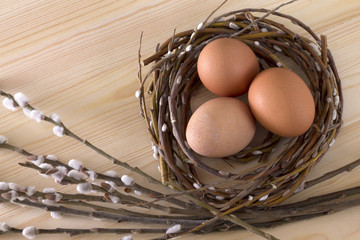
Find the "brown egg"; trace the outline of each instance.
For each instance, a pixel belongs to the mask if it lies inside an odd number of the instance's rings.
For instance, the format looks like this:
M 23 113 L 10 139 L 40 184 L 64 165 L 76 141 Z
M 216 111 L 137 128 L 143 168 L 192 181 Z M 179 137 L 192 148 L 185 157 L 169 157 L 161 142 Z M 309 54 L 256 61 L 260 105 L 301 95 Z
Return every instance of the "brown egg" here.
M 217 39 L 211 42 L 203 48 L 198 58 L 197 65 L 198 74 L 202 82 L 207 89 L 219 96 L 238 96 L 247 92 L 250 84 L 255 75 L 259 72 L 259 65 L 256 57 L 253 51 L 244 43 L 239 40 L 231 38 L 220 38 L 222 39 Z
M 313 122 L 315 114 L 315 106 L 313 97 L 305 82 L 295 73 L 290 70 L 282 68 L 270 68 L 263 71 L 257 75 L 250 86 L 248 94 L 249 104 L 252 112 L 256 119 L 268 130 L 278 135 L 286 137 L 291 137 L 298 136 L 305 133 L 309 129 Z
M 195 152 L 201 155 L 209 157 L 223 157 L 235 154 L 248 145 L 254 136 L 255 132 L 255 120 L 250 111 L 249 107 L 243 102 L 235 98 L 225 97 L 220 97 L 208 101 L 203 104 L 194 112 L 189 121 L 186 130 L 186 138 L 189 145 Z

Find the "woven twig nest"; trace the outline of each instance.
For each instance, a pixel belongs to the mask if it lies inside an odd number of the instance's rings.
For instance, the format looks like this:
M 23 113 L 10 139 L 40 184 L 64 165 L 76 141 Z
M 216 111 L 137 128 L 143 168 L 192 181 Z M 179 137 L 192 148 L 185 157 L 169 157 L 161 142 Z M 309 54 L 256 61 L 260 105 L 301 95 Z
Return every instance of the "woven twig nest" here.
M 153 144 L 154 157 L 158 159 L 163 183 L 189 193 L 216 208 L 224 210 L 236 206 L 274 206 L 303 189 L 306 177 L 311 169 L 324 155 L 333 144 L 341 126 L 343 100 L 340 81 L 331 52 L 327 49 L 326 36 L 318 37 L 308 26 L 291 16 L 263 9 L 243 9 L 225 14 L 200 24 L 197 28 L 175 34 L 162 44 L 157 46 L 155 54 L 141 61 L 142 65 L 151 64 L 147 74 L 143 76 L 141 64 L 139 68 L 140 89 L 137 93 Z M 258 58 L 261 70 L 271 67 L 288 67 L 287 62 L 291 61 L 307 78 L 306 82 L 314 97 L 316 112 L 313 124 L 305 134 L 297 137 L 284 139 L 269 132 L 264 136 L 261 144 L 247 148 L 236 154 L 223 159 L 229 162 L 255 162 L 252 167 L 245 170 L 235 168 L 231 172 L 220 166 L 210 166 L 208 162 L 193 152 L 186 143 L 185 132 L 187 123 L 191 115 L 190 103 L 193 93 L 201 84 L 198 77 L 196 63 L 200 52 L 206 44 L 216 38 L 236 38 L 247 44 L 255 53 Z M 204 172 L 219 180 L 215 182 L 205 182 L 201 176 Z M 308 37 L 302 36 L 289 29 L 293 27 Z M 264 17 L 266 13 L 279 20 L 274 20 Z M 229 166 L 226 162 L 222 161 L 223 166 Z M 279 147 L 282 143 L 281 151 L 276 151 Z

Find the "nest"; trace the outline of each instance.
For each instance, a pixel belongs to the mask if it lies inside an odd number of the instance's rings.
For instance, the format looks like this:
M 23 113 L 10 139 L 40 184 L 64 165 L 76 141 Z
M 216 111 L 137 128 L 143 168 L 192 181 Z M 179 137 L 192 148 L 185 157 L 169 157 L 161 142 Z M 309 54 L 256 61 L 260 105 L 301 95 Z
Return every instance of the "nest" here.
M 343 100 L 340 81 L 332 56 L 327 47 L 326 36 L 318 36 L 306 25 L 294 17 L 265 9 L 243 9 L 224 14 L 199 24 L 195 29 L 173 34 L 167 41 L 158 45 L 153 55 L 141 61 L 139 52 L 139 78 L 141 86 L 137 94 L 140 101 L 142 115 L 146 121 L 153 145 L 154 156 L 159 162 L 162 182 L 181 191 L 185 191 L 218 209 L 224 209 L 257 206 L 275 206 L 294 194 L 303 190 L 306 177 L 333 144 L 341 126 Z M 288 67 L 285 59 L 290 59 L 305 75 L 308 80 L 307 84 L 314 97 L 316 111 L 313 126 L 303 135 L 284 140 L 282 151 L 275 151 L 284 138 L 268 132 L 259 145 L 247 148 L 232 156 L 225 158 L 225 160 L 243 162 L 255 161 L 256 165 L 246 170 L 233 172 L 211 166 L 189 148 L 185 136 L 186 125 L 191 115 L 190 103 L 193 93 L 201 84 L 197 72 L 197 58 L 205 45 L 218 38 L 236 38 L 248 45 L 254 52 L 258 58 L 261 70 L 271 67 Z M 223 180 L 216 184 L 204 182 L 198 172 L 205 172 Z M 296 26 L 299 32 L 304 32 L 305 37 L 289 29 Z M 142 68 L 149 64 L 149 70 L 143 77 Z M 269 14 L 276 17 L 276 21 L 268 18 Z M 231 186 L 226 186 L 225 182 L 231 182 Z

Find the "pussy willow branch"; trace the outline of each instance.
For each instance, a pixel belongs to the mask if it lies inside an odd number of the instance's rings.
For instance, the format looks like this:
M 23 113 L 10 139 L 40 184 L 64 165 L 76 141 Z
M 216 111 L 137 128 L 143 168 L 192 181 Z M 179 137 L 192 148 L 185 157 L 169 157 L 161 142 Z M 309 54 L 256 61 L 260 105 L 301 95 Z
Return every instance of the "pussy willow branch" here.
M 64 130 L 64 135 L 68 136 L 83 144 L 96 152 L 100 155 L 111 161 L 114 164 L 118 165 L 138 174 L 146 178 L 149 182 L 162 186 L 161 182 L 146 173 L 139 169 L 140 168 L 130 166 L 128 163 L 121 161 L 118 159 L 112 156 L 94 145 L 87 140 L 80 137 L 74 133 L 68 128 L 65 125 L 62 121 L 58 123 L 53 120 L 49 117 L 45 115 L 43 120 L 52 124 L 56 126 L 61 126 Z M 10 94 L 0 90 L 0 95 L 1 95 L 8 98 L 13 100 L 16 104 L 14 97 Z M 25 104 L 27 105 L 23 107 L 33 111 L 35 108 L 29 104 Z
M 148 179 L 149 183 L 153 183 L 168 189 L 179 191 L 174 188 L 170 188 L 168 185 L 164 185 L 158 180 L 152 177 L 138 168 L 137 167 L 133 167 L 126 163 L 119 160 L 97 147 L 92 144 L 88 141 L 82 138 L 75 134 L 69 129 L 65 125 L 63 122 L 58 123 L 53 120 L 49 117 L 45 115 L 44 117 L 44 121 L 48 122 L 56 126 L 61 126 L 64 130 L 64 135 L 69 136 L 93 150 L 97 153 L 106 158 L 112 161 L 113 164 L 116 164 L 134 172 Z M 234 222 L 240 225 L 249 231 L 254 233 L 264 238 L 273 240 L 277 239 L 272 236 L 248 224 L 234 215 L 228 215 L 223 217 L 225 220 L 229 220 Z M 217 209 L 198 199 L 188 194 L 184 194 L 184 196 L 198 205 L 206 209 L 211 213 L 215 215 L 221 214 Z M 0 90 L 0 95 L 12 99 L 16 103 L 15 99 L 11 94 L 4 92 Z M 23 107 L 33 111 L 35 108 L 28 103 Z
M 311 198 L 306 200 L 290 204 L 268 208 L 261 209 L 257 208 L 252 208 L 244 209 L 236 213 L 235 214 L 256 226 L 270 226 L 272 222 L 284 221 L 288 221 L 292 219 L 300 218 L 304 219 L 316 216 L 315 214 L 327 214 L 342 210 L 360 204 L 360 186 L 348 189 Z M 140 216 L 125 216 L 113 213 L 108 213 L 101 211 L 85 211 L 62 206 L 54 206 L 34 201 L 34 199 L 31 201 L 25 199 L 23 200 L 14 200 L 13 202 L 17 204 L 43 209 L 47 211 L 53 211 L 65 214 L 94 217 L 119 221 L 137 221 L 142 222 Z M 181 223 L 190 226 L 195 226 L 201 222 L 210 218 L 198 219 L 175 219 L 168 216 L 163 216 L 156 218 L 148 218 L 144 223 L 155 223 L 170 224 Z M 0 199 L 1 202 L 9 202 L 10 200 L 6 199 L 1 196 Z M 7 191 L 2 191 L 0 192 L 4 193 Z M 20 192 L 18 196 L 22 196 Z
M 168 201 L 171 203 L 181 204 L 184 209 L 175 208 L 156 204 L 152 201 L 148 202 L 131 196 L 122 194 L 118 191 L 110 192 L 103 188 L 90 182 L 93 189 L 99 191 L 103 193 L 108 194 L 119 197 L 120 201 L 119 203 L 141 207 L 158 209 L 167 213 L 179 214 L 196 215 L 200 214 L 205 216 L 208 215 L 208 212 L 198 208 L 194 211 L 195 209 L 191 205 L 176 199 Z M 15 152 L 20 153 L 26 156 L 34 156 L 30 152 L 12 145 L 6 143 L 4 144 L 0 144 L 0 148 L 3 148 L 11 150 Z M 30 162 L 25 163 L 19 163 L 21 166 L 33 169 L 45 175 L 48 170 L 43 169 Z M 76 184 L 85 182 L 85 180 L 76 180 L 67 176 L 64 176 L 63 181 L 72 184 Z M 58 161 L 50 161 L 45 158 L 45 163 L 59 165 L 64 166 L 70 170 L 72 168 L 65 164 Z M 125 187 L 122 183 L 120 179 L 112 177 L 108 177 L 104 175 L 101 176 L 108 180 L 117 180 L 118 183 Z M 90 199 L 96 199 L 93 197 L 87 197 L 87 195 L 82 195 L 85 200 L 90 201 Z M 160 195 L 161 194 L 154 191 L 151 191 L 152 194 Z M 101 201 L 103 197 L 99 197 L 96 201 Z M 133 186 L 125 186 L 130 188 Z M 84 168 L 83 170 L 89 170 Z M 168 199 L 173 199 L 172 197 Z
M 196 215 L 200 214 L 205 216 L 209 214 L 208 212 L 201 209 L 197 206 L 177 199 L 141 186 L 135 183 L 133 186 L 124 185 L 120 178 L 107 176 L 101 173 L 95 172 L 97 177 L 95 178 L 99 179 L 112 181 L 118 186 L 140 191 L 143 193 L 147 193 L 148 196 L 152 198 L 157 198 L 156 202 L 163 200 L 179 206 L 187 210 L 176 209 L 169 207 L 165 207 L 154 205 L 153 201 L 147 202 L 147 203 L 139 199 L 133 198 L 132 200 L 136 203 L 142 206 L 154 207 L 162 208 L 162 210 L 168 213 L 183 213 L 190 214 L 196 212 Z M 5 144 L 0 144 L 0 148 L 7 149 L 21 154 L 25 156 L 36 156 L 26 150 L 10 144 L 4 143 Z M 45 157 L 44 163 L 47 163 L 53 165 L 66 167 L 69 170 L 73 169 L 66 164 L 65 164 L 57 160 L 49 160 Z M 36 170 L 43 174 L 46 174 L 46 170 L 42 169 L 35 165 L 28 162 L 19 164 L 24 167 L 31 168 Z M 75 184 L 81 181 L 75 181 L 66 176 L 64 180 L 70 183 L 71 182 Z M 120 195 L 121 199 L 125 199 L 128 197 L 123 197 L 123 195 Z M 90 170 L 84 167 L 83 166 L 83 171 Z M 112 196 L 117 194 L 111 193 Z M 96 188 L 98 186 L 93 186 Z M 103 191 L 103 189 L 100 190 Z
M 127 162 L 123 162 L 107 153 L 94 145 L 87 140 L 80 137 L 74 133 L 68 128 L 66 126 L 62 121 L 58 123 L 53 120 L 49 117 L 45 115 L 44 117 L 44 121 L 48 122 L 56 126 L 61 126 L 64 130 L 64 135 L 68 136 L 74 139 L 80 143 L 83 144 L 93 150 L 100 155 L 111 161 L 114 164 L 118 165 L 138 174 L 144 177 L 151 183 L 161 186 L 166 189 L 169 190 L 173 190 L 173 188 L 169 188 L 168 186 L 164 186 L 160 181 L 156 179 L 144 172 L 140 169 L 139 168 L 130 166 Z M 1 95 L 8 98 L 13 100 L 16 105 L 16 102 L 12 94 L 8 93 L 5 92 L 0 90 L 0 95 Z M 23 108 L 26 108 L 30 110 L 34 110 L 35 108 L 29 104 L 25 104 L 27 105 Z
M 241 212 L 237 213 L 241 218 L 254 225 L 260 227 L 276 225 L 286 222 L 318 216 L 342 210 L 360 204 L 360 187 L 355 187 L 357 188 L 348 189 L 312 198 L 296 203 L 271 208 L 259 209 L 255 208 L 245 209 Z M 61 206 L 50 206 L 42 203 L 26 200 L 17 200 L 13 201 L 14 203 L 43 209 L 47 211 L 55 211 L 60 213 L 100 218 L 119 221 L 134 221 L 141 220 L 141 217 L 137 216 L 125 216 L 114 214 L 105 213 L 101 211 L 84 211 Z M 185 219 L 187 220 L 170 219 L 166 220 L 166 216 L 160 220 L 148 219 L 147 218 L 146 223 L 159 223 L 170 224 L 179 223 L 184 224 L 185 222 L 190 225 L 195 226 L 206 219 L 193 220 Z M 221 221 L 218 223 L 226 225 L 232 228 L 236 228 L 236 226 L 228 223 L 222 223 Z M 0 201 L 5 202 L 10 200 L 1 197 Z M 207 231 L 215 230 L 217 229 L 207 229 Z
M 87 217 L 102 219 L 110 220 L 118 222 L 137 222 L 145 224 L 160 224 L 169 225 L 180 224 L 184 226 L 189 226 L 193 227 L 201 223 L 203 220 L 199 219 L 177 218 L 173 218 L 149 217 L 125 215 L 115 213 L 115 211 L 112 212 L 81 210 L 78 208 L 73 208 L 66 206 L 62 206 L 61 204 L 55 205 L 44 204 L 44 203 L 33 200 L 31 201 L 27 199 L 20 200 L 18 199 L 13 200 L 2 197 L 5 195 L 0 196 L 0 202 L 10 202 L 24 206 L 27 206 L 42 209 L 46 211 L 53 212 L 57 212 L 66 215 L 82 216 Z
M 37 229 L 37 235 L 52 234 L 69 234 L 70 236 L 71 237 L 79 235 L 90 234 L 111 234 L 109 233 L 116 234 L 137 234 L 158 233 L 162 233 L 166 232 L 167 229 L 155 228 L 135 228 L 131 229 L 117 228 L 95 228 L 83 229 L 65 228 L 43 229 L 39 228 L 41 229 Z M 5 235 L 15 233 L 20 233 L 24 230 L 23 229 L 11 227 L 10 226 L 7 232 L 0 231 L 0 235 Z M 181 231 L 186 231 L 186 228 L 183 230 Z
M 315 185 L 319 183 L 327 180 L 335 176 L 344 172 L 349 172 L 356 167 L 360 165 L 360 159 L 357 160 L 352 162 L 340 168 L 327 173 L 320 177 L 312 180 L 305 183 L 304 188 L 306 189 Z

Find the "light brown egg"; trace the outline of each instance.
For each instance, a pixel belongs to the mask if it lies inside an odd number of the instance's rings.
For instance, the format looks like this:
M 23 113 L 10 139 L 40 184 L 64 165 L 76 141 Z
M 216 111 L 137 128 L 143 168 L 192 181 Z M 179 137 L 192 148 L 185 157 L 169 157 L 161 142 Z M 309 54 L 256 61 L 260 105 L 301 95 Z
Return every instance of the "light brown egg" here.
M 206 88 L 218 96 L 238 96 L 247 92 L 250 84 L 255 75 L 259 72 L 259 64 L 253 50 L 244 43 L 239 40 L 231 38 L 220 38 L 211 42 L 203 48 L 198 58 L 197 64 L 197 68 L 200 79 Z
M 305 133 L 311 126 L 313 122 L 315 114 L 315 106 L 313 97 L 305 82 L 295 73 L 290 70 L 282 68 L 270 68 L 263 71 L 257 75 L 250 86 L 248 94 L 249 104 L 252 112 L 256 119 L 268 130 L 278 135 L 286 137 L 291 137 L 298 136 Z
M 250 111 L 249 107 L 243 102 L 235 98 L 225 97 L 220 97 L 208 101 L 203 104 L 194 112 L 189 121 L 186 130 L 186 138 L 189 145 L 195 152 L 201 155 L 209 157 L 223 157 L 235 154 L 248 145 L 254 136 L 256 127 L 255 120 Z

